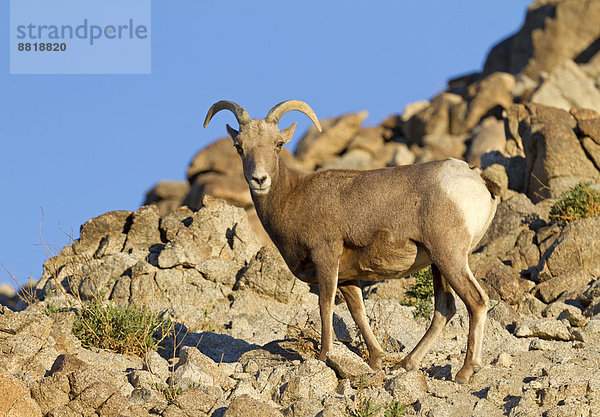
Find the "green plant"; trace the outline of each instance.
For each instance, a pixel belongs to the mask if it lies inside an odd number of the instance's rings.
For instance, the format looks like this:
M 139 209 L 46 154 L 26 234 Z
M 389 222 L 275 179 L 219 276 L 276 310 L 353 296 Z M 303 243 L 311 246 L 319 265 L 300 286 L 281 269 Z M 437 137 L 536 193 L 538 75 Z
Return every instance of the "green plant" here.
M 182 387 L 168 385 L 164 385 L 154 384 L 153 387 L 156 391 L 161 392 L 169 403 L 172 403 L 183 391 Z
M 96 347 L 113 351 L 119 353 L 130 353 L 143 357 L 148 351 L 157 349 L 160 338 L 155 335 L 158 333 L 167 334 L 171 327 L 171 322 L 159 318 L 157 314 L 139 308 L 135 305 L 129 305 L 123 308 L 116 307 L 111 304 L 104 304 L 98 299 L 94 299 L 78 308 L 76 319 L 73 326 L 73 333 L 82 343 L 84 347 Z
M 347 417 L 373 417 L 381 408 L 381 406 L 375 404 L 375 402 L 370 399 L 362 402 L 354 411 L 350 411 L 347 415 Z
M 600 216 L 600 191 L 590 188 L 590 184 L 581 182 L 568 191 L 562 194 L 558 201 L 551 207 L 549 218 L 552 223 L 560 222 L 567 223 L 579 219 L 589 217 Z
M 414 314 L 416 318 L 420 317 L 429 318 L 433 311 L 433 305 L 432 301 L 433 293 L 433 280 L 431 266 L 430 266 L 410 275 L 416 279 L 416 282 L 406 293 L 410 298 L 402 302 L 403 305 L 416 306 Z
M 403 404 L 399 402 L 394 400 L 395 401 L 392 401 L 388 404 L 384 413 L 384 417 L 399 417 L 403 416 L 406 412 L 406 406 Z

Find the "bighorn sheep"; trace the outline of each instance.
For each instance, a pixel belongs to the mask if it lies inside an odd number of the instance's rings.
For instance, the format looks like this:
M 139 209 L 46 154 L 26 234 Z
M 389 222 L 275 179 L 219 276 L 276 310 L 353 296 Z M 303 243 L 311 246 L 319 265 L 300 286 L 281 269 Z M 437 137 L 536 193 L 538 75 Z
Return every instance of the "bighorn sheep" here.
M 417 345 L 399 365 L 407 369 L 415 369 L 455 312 L 454 291 L 465 302 L 469 315 L 469 333 L 464 364 L 454 378 L 460 383 L 469 382 L 473 374 L 481 367 L 482 341 L 489 299 L 473 275 L 468 264 L 468 256 L 491 223 L 499 200 L 492 185 L 482 178 L 478 169 L 472 169 L 464 162 L 455 159 L 365 171 L 343 170 L 325 170 L 303 175 L 289 170 L 279 156 L 280 148 L 292 138 L 297 123 L 283 130 L 278 129 L 278 121 L 287 111 L 298 110 L 308 116 L 320 132 L 321 128 L 314 111 L 303 101 L 289 100 L 275 105 L 264 119 L 251 119 L 245 109 L 230 101 L 219 101 L 209 109 L 204 124 L 205 128 L 216 112 L 226 109 L 234 114 L 240 126 L 238 131 L 227 125 L 227 129 L 243 162 L 243 169 L 259 218 L 294 275 L 305 282 L 318 283 L 322 330 L 319 359 L 324 360 L 333 343 L 333 311 L 336 288 L 341 290 L 352 316 L 361 332 L 369 352 L 369 365 L 374 369 L 381 369 L 384 352 L 370 328 L 363 303 L 360 281 L 400 278 L 432 264 L 435 305 L 435 311 L 430 327 Z

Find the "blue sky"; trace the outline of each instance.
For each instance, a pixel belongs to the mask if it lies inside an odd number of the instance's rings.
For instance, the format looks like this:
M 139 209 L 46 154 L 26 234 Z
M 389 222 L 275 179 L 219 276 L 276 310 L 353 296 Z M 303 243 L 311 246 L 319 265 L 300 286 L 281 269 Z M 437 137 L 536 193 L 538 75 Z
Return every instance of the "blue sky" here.
M 0 262 L 16 279 L 39 278 L 46 255 L 40 240 L 40 225 L 43 241 L 58 248 L 68 243 L 66 232 L 77 238 L 81 223 L 109 210 L 136 210 L 143 201 L 145 192 L 160 180 L 183 180 L 189 160 L 200 149 L 225 134 L 225 123 L 232 123 L 232 116 L 217 116 L 206 130 L 201 126 L 208 107 L 218 99 L 230 99 L 243 105 L 253 117 L 264 116 L 271 106 L 284 99 L 301 99 L 310 104 L 321 119 L 364 109 L 371 113 L 365 124 L 374 126 L 390 114 L 400 113 L 407 103 L 430 98 L 444 89 L 448 78 L 481 69 L 489 47 L 521 27 L 529 1 L 515 0 L 499 2 L 427 0 L 410 2 L 390 1 L 263 1 L 153 0 L 152 5 L 152 64 L 151 75 L 9 75 L 9 29 L 0 30 L 0 44 L 6 47 L 0 55 L 0 197 Z M 297 139 L 308 127 L 309 120 L 294 112 L 283 117 L 281 127 L 298 120 Z M 0 21 L 9 28 L 9 0 L 0 0 Z M 11 282 L 10 274 L 0 267 L 0 282 Z

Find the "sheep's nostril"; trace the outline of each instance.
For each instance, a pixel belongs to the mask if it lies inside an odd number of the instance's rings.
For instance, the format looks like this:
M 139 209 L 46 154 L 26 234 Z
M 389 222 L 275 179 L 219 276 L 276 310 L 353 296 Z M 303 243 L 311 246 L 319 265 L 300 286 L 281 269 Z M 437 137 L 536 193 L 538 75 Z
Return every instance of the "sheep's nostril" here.
M 260 185 L 262 185 L 266 182 L 267 178 L 267 175 L 264 175 L 260 177 L 253 176 L 252 179 L 257 183 Z

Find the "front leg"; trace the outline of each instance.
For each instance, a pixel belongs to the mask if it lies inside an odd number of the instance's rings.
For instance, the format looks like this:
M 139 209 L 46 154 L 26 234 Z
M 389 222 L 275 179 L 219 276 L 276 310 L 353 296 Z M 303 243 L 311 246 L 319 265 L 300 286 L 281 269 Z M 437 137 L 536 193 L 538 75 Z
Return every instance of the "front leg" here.
M 326 360 L 326 355 L 333 345 L 333 313 L 335 302 L 335 298 L 338 280 L 339 256 L 335 253 L 338 251 L 330 251 L 326 257 L 321 258 L 317 256 L 312 257 L 315 264 L 319 291 L 319 304 L 321 320 L 321 348 L 318 358 L 321 360 Z

